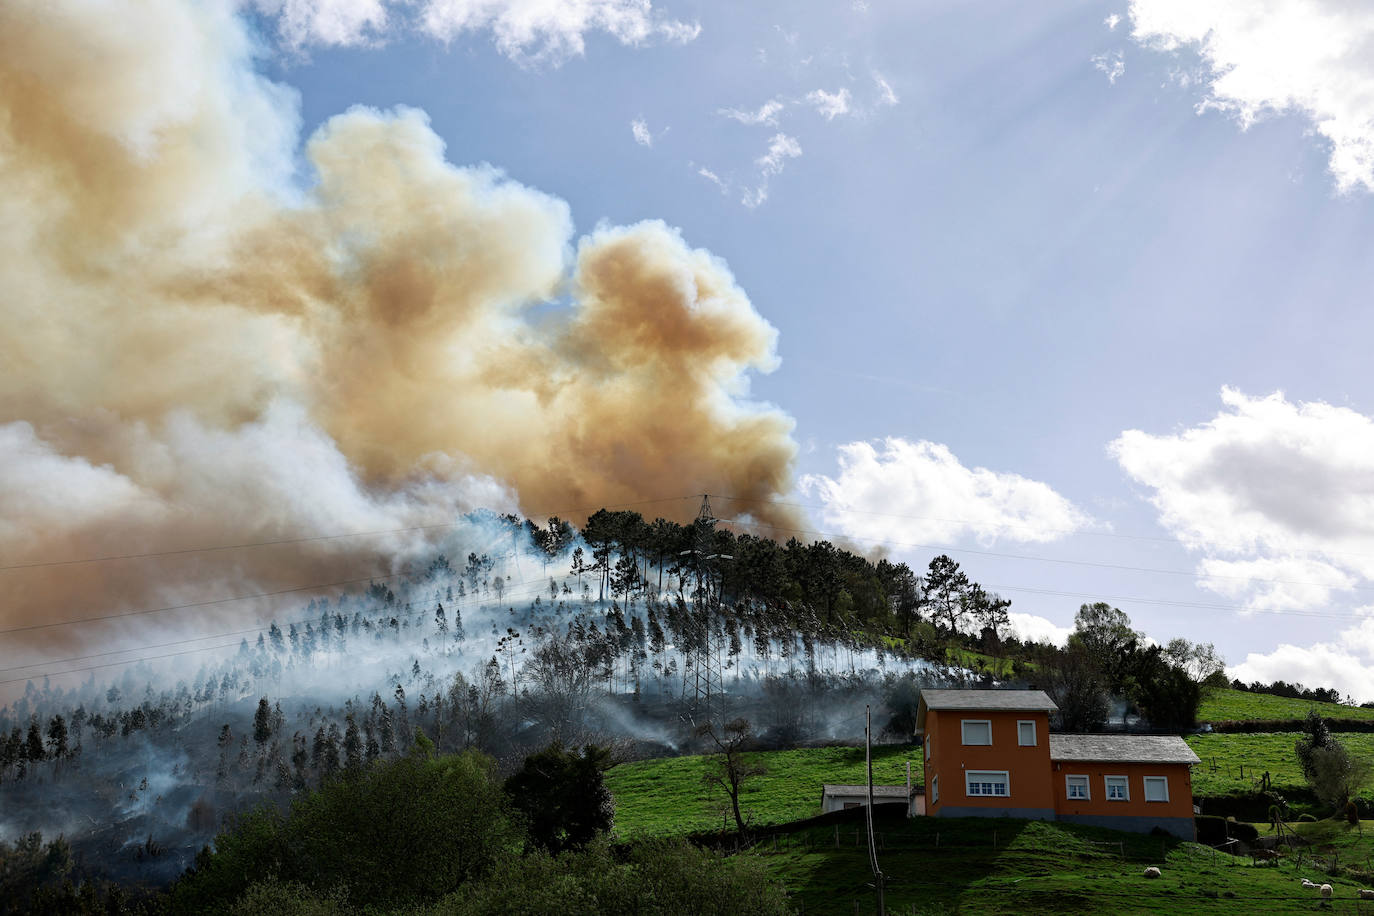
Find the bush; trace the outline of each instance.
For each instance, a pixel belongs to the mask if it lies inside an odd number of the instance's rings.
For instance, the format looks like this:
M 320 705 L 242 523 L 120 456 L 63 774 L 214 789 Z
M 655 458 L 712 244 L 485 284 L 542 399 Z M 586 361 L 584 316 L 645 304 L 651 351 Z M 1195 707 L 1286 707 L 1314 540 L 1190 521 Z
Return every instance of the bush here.
M 244 895 L 252 883 L 273 876 L 286 884 L 297 882 L 317 893 L 343 888 L 355 904 L 389 906 L 432 900 L 485 873 L 495 861 L 520 845 L 521 837 L 512 820 L 489 758 L 472 751 L 434 760 L 418 754 L 376 765 L 351 778 L 332 782 L 294 802 L 288 817 L 268 807 L 251 812 L 215 839 L 216 851 L 200 855 L 195 869 L 173 888 L 173 909 L 179 912 L 222 911 Z
M 1360 822 L 1358 807 L 1352 799 L 1346 803 L 1345 810 L 1345 817 L 1349 824 L 1353 826 L 1358 826 Z

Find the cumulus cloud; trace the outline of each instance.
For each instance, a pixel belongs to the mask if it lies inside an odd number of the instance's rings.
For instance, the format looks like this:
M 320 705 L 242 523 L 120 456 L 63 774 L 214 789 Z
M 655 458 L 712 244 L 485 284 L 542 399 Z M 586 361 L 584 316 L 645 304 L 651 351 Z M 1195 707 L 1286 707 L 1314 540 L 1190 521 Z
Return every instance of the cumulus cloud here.
M 1114 85 L 1117 80 L 1125 73 L 1124 55 L 1120 50 L 1107 53 L 1095 55 L 1090 59 L 1096 69 L 1106 75 L 1110 84 Z
M 1268 653 L 1249 653 L 1244 661 L 1227 669 L 1228 676 L 1249 683 L 1257 680 L 1267 683 L 1277 680 L 1300 683 L 1310 687 L 1332 687 L 1359 702 L 1374 701 L 1374 619 L 1366 608 L 1358 622 L 1341 630 L 1331 641 L 1321 641 L 1305 646 L 1284 642 Z
M 1073 631 L 1073 627 L 1059 626 L 1046 618 L 1033 614 L 1009 611 L 1010 628 L 1017 638 L 1023 641 L 1047 642 L 1059 646 L 1064 646 Z
M 1019 542 L 1043 542 L 1057 540 L 1087 526 L 1091 522 L 1084 513 L 1046 484 L 1014 474 L 964 466 L 946 445 L 890 437 L 878 443 L 854 442 L 839 447 L 839 473 L 834 477 L 810 474 L 801 480 L 802 489 L 821 498 L 825 523 L 846 534 L 904 543 L 947 543 L 971 536 L 984 545 L 1000 540 Z
M 13 0 L 0 6 L 0 314 L 0 554 L 15 564 L 446 523 L 476 505 L 543 513 L 702 491 L 740 493 L 758 504 L 742 511 L 796 525 L 800 519 L 769 504 L 792 489 L 792 419 L 748 398 L 749 376 L 777 367 L 777 332 L 756 310 L 724 262 L 660 221 L 603 227 L 578 238 L 566 202 L 510 180 L 491 166 L 455 166 L 423 111 L 354 108 L 326 120 L 302 146 L 297 95 L 254 72 L 252 35 L 231 4 L 158 0 L 123 6 L 73 0 Z M 394 540 L 328 540 L 286 550 L 216 553 L 149 562 L 30 569 L 0 608 L 0 627 L 148 606 L 171 592 L 185 598 L 332 581 L 408 560 L 424 542 L 415 536 Z M 308 184 L 293 175 L 300 154 Z
M 1206 587 L 1262 608 L 1308 607 L 1326 600 L 1332 593 L 1374 581 L 1374 420 L 1349 408 L 1318 402 L 1291 402 L 1281 393 L 1252 398 L 1229 387 L 1221 391 L 1223 409 L 1213 419 L 1177 433 L 1158 435 L 1130 429 L 1110 444 L 1109 451 L 1132 480 L 1148 488 L 1161 524 L 1201 557 L 1198 574 L 1218 576 L 1200 581 Z
M 1198 110 L 1216 109 L 1235 118 L 1244 129 L 1268 114 L 1298 113 L 1304 116 L 1330 145 L 1329 167 L 1339 190 L 1346 193 L 1358 187 L 1374 192 L 1374 5 L 1341 0 L 1216 0 L 1202 4 L 1193 0 L 1131 0 L 1132 37 L 1143 46 L 1170 53 L 1185 47 L 1197 51 L 1211 77 Z
M 468 32 L 490 32 L 502 52 L 519 62 L 559 62 L 584 53 L 587 35 L 602 32 L 625 45 L 638 46 L 657 40 L 685 44 L 700 35 L 700 24 L 673 19 L 658 12 L 648 0 L 568 0 L 552 3 L 542 0 L 252 0 L 256 9 L 276 20 L 283 42 L 295 48 L 363 45 L 383 40 L 396 29 L 414 29 L 446 42 Z
M 733 108 L 720 109 L 719 114 L 745 125 L 757 125 L 764 124 L 776 126 L 777 122 L 777 116 L 785 107 L 784 103 L 775 99 L 771 99 L 762 104 L 759 108 L 753 110 Z
M 828 120 L 832 120 L 836 117 L 850 113 L 850 94 L 848 88 L 842 88 L 838 91 L 833 93 L 818 89 L 807 94 L 806 99 L 817 111 Z
M 645 147 L 652 147 L 653 143 L 653 137 L 645 121 L 641 118 L 636 118 L 631 123 L 632 134 L 636 143 Z

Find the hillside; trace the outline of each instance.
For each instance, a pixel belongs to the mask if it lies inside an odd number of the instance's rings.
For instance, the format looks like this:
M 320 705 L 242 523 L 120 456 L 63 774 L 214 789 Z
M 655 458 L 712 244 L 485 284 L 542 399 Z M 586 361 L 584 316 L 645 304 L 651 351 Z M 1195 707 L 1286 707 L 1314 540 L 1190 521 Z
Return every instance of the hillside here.
M 1205 694 L 1198 712 L 1198 721 L 1208 723 L 1264 720 L 1269 721 L 1301 720 L 1313 708 L 1324 717 L 1339 721 L 1369 722 L 1374 727 L 1374 709 L 1363 707 L 1290 698 L 1229 688 L 1213 688 Z

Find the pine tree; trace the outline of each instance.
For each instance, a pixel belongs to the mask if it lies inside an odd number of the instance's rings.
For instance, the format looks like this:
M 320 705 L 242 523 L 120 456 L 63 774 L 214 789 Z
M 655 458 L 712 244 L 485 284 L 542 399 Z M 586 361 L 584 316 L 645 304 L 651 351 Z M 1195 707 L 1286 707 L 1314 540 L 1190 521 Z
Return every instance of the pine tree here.
M 68 731 L 64 718 L 59 714 L 53 717 L 48 728 L 48 740 L 50 752 L 53 759 L 61 760 L 69 756 L 68 739 Z
M 346 727 L 343 745 L 346 769 L 350 772 L 358 772 L 362 766 L 362 745 L 359 730 L 352 714 L 346 717 Z
M 27 759 L 36 762 L 46 759 L 46 755 L 39 725 L 37 719 L 33 718 L 30 723 L 27 735 L 26 747 Z
M 261 749 L 272 736 L 272 710 L 267 697 L 260 698 L 254 718 L 254 739 Z

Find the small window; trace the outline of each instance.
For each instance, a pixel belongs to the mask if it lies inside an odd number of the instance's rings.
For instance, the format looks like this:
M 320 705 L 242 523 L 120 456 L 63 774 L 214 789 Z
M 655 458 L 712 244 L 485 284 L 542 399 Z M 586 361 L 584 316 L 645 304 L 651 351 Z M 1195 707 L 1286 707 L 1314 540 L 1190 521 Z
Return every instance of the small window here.
M 962 744 L 967 745 L 992 745 L 991 720 L 962 720 Z
M 932 803 L 939 803 L 939 783 L 938 774 L 932 778 Z
M 842 810 L 848 810 L 858 808 L 862 806 L 861 802 L 847 801 L 842 803 Z
M 924 743 L 924 751 L 925 761 L 929 762 L 931 754 L 931 741 L 929 736 L 927 736 Z
M 1036 746 L 1037 742 L 1036 737 L 1036 724 L 1034 720 L 1019 720 L 1017 724 L 1018 732 L 1018 746 Z
M 1167 777 L 1161 776 L 1145 776 L 1144 781 L 1144 797 L 1146 802 L 1167 802 L 1169 798 Z
M 1104 776 L 1106 792 L 1105 796 L 1107 800 L 1129 801 L 1128 781 L 1126 776 Z
M 1067 775 L 1066 780 L 1066 795 L 1069 800 L 1090 800 L 1089 778 L 1085 775 Z
M 1009 797 L 1009 779 L 1007 771 L 966 771 L 966 794 L 970 797 Z

